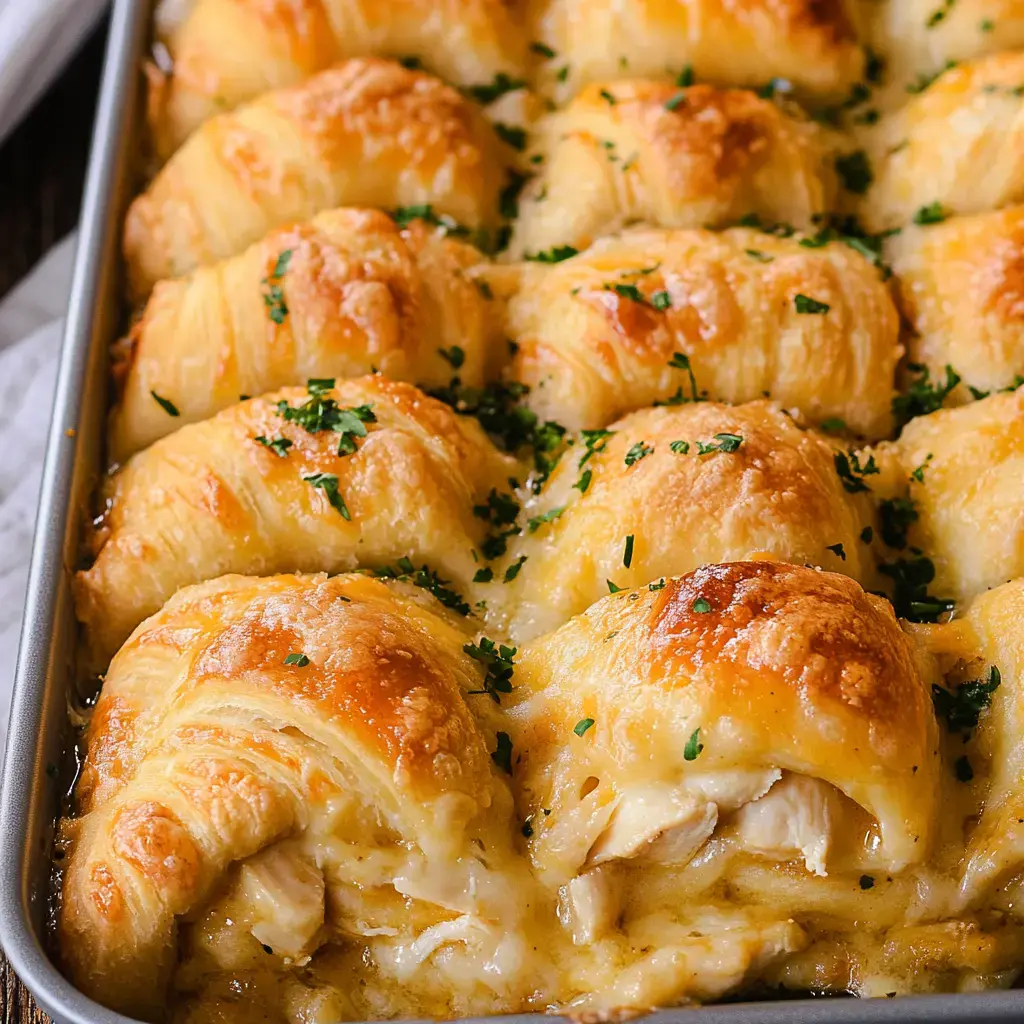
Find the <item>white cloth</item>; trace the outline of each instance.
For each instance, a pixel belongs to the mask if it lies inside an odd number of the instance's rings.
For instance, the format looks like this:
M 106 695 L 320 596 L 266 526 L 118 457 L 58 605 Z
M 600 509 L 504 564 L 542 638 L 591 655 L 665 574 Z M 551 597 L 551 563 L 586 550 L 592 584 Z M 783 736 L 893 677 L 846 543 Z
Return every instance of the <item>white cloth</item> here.
M 0 304 L 0 751 L 4 746 L 32 538 L 35 524 L 41 470 L 50 418 L 62 324 L 70 283 L 75 238 L 69 237 L 54 248 Z M 0 145 L 74 53 L 98 19 L 108 0 L 0 0 Z
M 18 123 L 73 54 L 97 20 L 108 0 L 0 0 L 0 143 Z
M 0 304 L 0 752 L 4 746 L 30 554 L 46 439 L 51 415 L 56 368 L 75 245 L 75 236 L 70 236 L 56 246 Z

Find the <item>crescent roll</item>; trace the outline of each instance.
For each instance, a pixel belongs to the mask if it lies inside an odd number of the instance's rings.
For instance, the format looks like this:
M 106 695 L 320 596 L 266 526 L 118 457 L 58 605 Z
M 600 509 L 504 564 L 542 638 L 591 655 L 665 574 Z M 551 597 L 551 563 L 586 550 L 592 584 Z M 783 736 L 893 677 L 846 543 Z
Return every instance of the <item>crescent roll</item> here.
M 433 77 L 384 60 L 353 58 L 298 85 L 268 93 L 245 106 L 207 121 L 172 158 L 130 207 L 125 224 L 124 249 L 133 297 L 143 298 L 158 280 L 180 276 L 198 266 L 234 255 L 278 226 L 309 219 L 322 210 L 346 204 L 388 208 L 428 206 L 469 228 L 495 228 L 499 216 L 498 202 L 514 152 L 500 140 L 474 103 Z
M 899 76 L 900 84 L 915 81 L 919 74 L 942 69 L 948 62 L 969 60 L 989 54 L 1018 49 L 1024 46 L 1024 7 L 1019 0 L 956 0 L 953 4 L 931 0 L 891 0 L 876 5 L 874 36 L 877 44 L 887 56 L 889 68 Z
M 838 473 L 833 445 L 821 435 L 802 429 L 775 404 L 759 401 L 731 408 L 711 402 L 636 411 L 566 451 L 539 495 L 522 509 L 527 529 L 508 546 L 508 566 L 522 565 L 511 582 L 503 583 L 506 574 L 496 572 L 487 595 L 489 612 L 507 614 L 508 631 L 518 643 L 557 627 L 615 588 L 632 587 L 690 571 L 705 563 L 740 560 L 765 553 L 786 561 L 818 565 L 865 582 L 873 582 L 873 560 L 863 531 L 874 522 L 869 490 L 848 493 Z
M 65 967 L 82 991 L 120 1012 L 152 1021 L 174 1003 L 167 990 L 179 957 L 179 931 L 234 877 L 250 894 L 233 926 L 235 956 L 283 971 L 334 937 L 385 950 L 407 948 L 417 920 L 458 921 L 468 944 L 496 944 L 494 921 L 514 927 L 528 880 L 516 877 L 511 801 L 505 776 L 490 757 L 496 742 L 491 702 L 469 694 L 481 686 L 482 667 L 462 650 L 472 634 L 436 602 L 411 587 L 354 575 L 262 578 L 230 576 L 183 590 L 138 629 L 113 661 L 88 729 L 86 760 L 76 793 L 76 817 L 63 824 L 67 846 L 58 928 Z
M 887 244 L 887 254 L 894 271 L 901 306 L 914 331 L 908 343 L 910 362 L 927 367 L 933 380 L 944 380 L 946 365 L 952 366 L 963 382 L 951 395 L 956 403 L 970 400 L 971 390 L 985 392 L 1012 387 L 1024 374 L 1024 206 L 1015 206 L 1001 211 L 953 218 L 941 224 L 927 227 L 907 227 Z
M 518 803 L 534 814 L 530 854 L 539 870 L 564 882 L 581 871 L 621 859 L 683 867 L 715 832 L 717 819 L 765 797 L 784 775 L 824 782 L 867 812 L 874 824 L 866 830 L 838 825 L 819 855 L 818 875 L 867 855 L 892 872 L 926 859 L 934 831 L 938 786 L 937 727 L 913 644 L 900 628 L 889 605 L 844 576 L 773 560 L 705 566 L 663 585 L 609 595 L 553 633 L 526 646 L 519 659 L 513 740 L 520 757 L 514 775 Z M 574 743 L 574 725 L 583 719 L 593 723 Z M 744 845 L 743 812 L 733 840 Z M 664 815 L 672 805 L 675 821 Z
M 1024 575 L 1024 388 L 1013 393 L 997 394 L 972 404 L 917 417 L 905 427 L 897 444 L 900 463 L 908 478 L 909 495 L 917 515 L 908 532 L 908 540 L 935 563 L 934 593 L 956 600 L 967 600 L 986 590 Z
M 563 103 L 588 83 L 618 75 L 657 75 L 690 67 L 697 78 L 722 84 L 758 87 L 777 77 L 792 81 L 799 90 L 816 98 L 840 99 L 861 76 L 864 60 L 856 37 L 853 7 L 844 0 L 823 3 L 818 0 L 786 0 L 782 3 L 765 0 L 673 0 L 531 0 L 536 36 L 551 54 L 536 74 L 541 88 Z
M 665 227 L 713 227 L 735 222 L 749 213 L 810 229 L 815 216 L 830 207 L 835 184 L 822 130 L 812 122 L 791 117 L 773 103 L 750 92 L 716 89 L 704 84 L 681 88 L 668 82 L 633 80 L 590 85 L 567 107 L 539 121 L 532 142 L 545 160 L 522 194 L 509 253 L 519 258 L 565 246 L 583 248 L 596 238 L 639 220 Z
M 603 238 L 578 256 L 556 264 L 528 263 L 517 269 L 517 289 L 508 301 L 506 331 L 518 347 L 507 374 L 531 387 L 528 402 L 538 415 L 575 429 L 603 427 L 623 413 L 679 395 L 691 399 L 694 392 L 725 402 L 745 402 L 768 395 L 788 408 L 798 408 L 812 421 L 841 419 L 850 430 L 868 438 L 880 438 L 891 432 L 891 398 L 896 364 L 901 354 L 899 316 L 876 268 L 843 243 L 807 247 L 796 238 L 783 238 L 747 229 L 671 231 L 635 229 L 615 238 Z M 689 371 L 676 354 L 687 356 Z
M 1024 53 L 1008 52 L 951 67 L 902 108 L 883 118 L 871 135 L 868 150 L 874 180 L 859 209 L 865 225 L 874 231 L 898 228 L 913 220 L 929 225 L 954 213 L 976 213 L 1024 200 L 1024 98 L 1018 90 L 1024 78 Z
M 464 274 L 484 259 L 478 250 L 417 219 L 401 230 L 388 215 L 374 210 L 342 209 L 322 213 L 309 222 L 275 231 L 237 257 L 196 270 L 186 278 L 159 283 L 126 342 L 115 353 L 115 375 L 121 379 L 120 400 L 112 413 L 110 455 L 118 462 L 185 423 L 207 418 L 240 398 L 320 376 L 352 377 L 378 370 L 391 378 L 441 387 L 456 371 L 467 385 L 481 386 L 495 353 L 506 348 L 488 294 Z M 153 394 L 170 401 L 180 415 L 170 417 Z
M 291 388 L 232 406 L 206 421 L 184 427 L 137 455 L 103 485 L 104 512 L 89 538 L 96 560 L 75 578 L 76 612 L 89 631 L 92 662 L 101 666 L 142 619 L 156 611 L 180 587 L 231 572 L 262 574 L 283 571 L 346 571 L 362 566 L 376 568 L 405 556 L 463 587 L 474 576 L 473 550 L 486 525 L 473 515 L 473 507 L 515 473 L 517 463 L 497 451 L 474 420 L 460 416 L 410 385 L 374 376 L 341 382 L 332 390 Z
M 173 63 L 167 76 L 151 69 L 150 121 L 159 152 L 165 157 L 208 117 L 239 105 L 268 90 L 294 84 L 344 58 L 367 56 L 414 59 L 442 78 L 458 86 L 488 85 L 501 73 L 521 81 L 526 51 L 525 31 L 514 5 L 498 0 L 278 0 L 194 0 L 186 14 L 175 16 L 173 3 L 164 3 L 164 17 L 157 20 L 158 36 Z

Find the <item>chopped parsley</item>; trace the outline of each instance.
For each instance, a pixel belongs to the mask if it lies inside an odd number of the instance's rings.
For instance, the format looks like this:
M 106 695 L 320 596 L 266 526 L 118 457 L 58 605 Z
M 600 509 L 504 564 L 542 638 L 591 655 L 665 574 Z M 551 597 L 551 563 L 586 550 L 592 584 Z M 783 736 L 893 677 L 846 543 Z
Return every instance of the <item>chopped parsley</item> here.
M 268 276 L 261 279 L 261 292 L 269 319 L 277 325 L 282 325 L 288 313 L 288 309 L 280 283 L 288 269 L 293 250 L 289 249 L 280 253 L 271 272 Z
M 303 480 L 309 483 L 316 489 L 323 490 L 331 506 L 337 510 L 345 520 L 351 521 L 351 514 L 339 490 L 338 477 L 334 474 L 320 473 L 304 476 Z
M 521 127 L 507 125 L 496 121 L 493 125 L 494 130 L 500 139 L 512 148 L 520 152 L 526 150 L 527 140 L 527 132 Z
M 287 457 L 287 451 L 293 444 L 292 440 L 282 437 L 277 437 L 270 439 L 262 435 L 253 437 L 254 441 L 271 450 L 278 456 L 282 458 Z
M 595 722 L 594 718 L 583 718 L 574 727 L 573 731 L 578 737 L 582 737 L 590 728 L 594 726 Z
M 631 565 L 634 549 L 634 535 L 631 534 L 626 536 L 623 558 L 623 566 L 628 569 Z
M 621 592 L 626 589 L 617 585 L 611 580 L 606 580 L 608 588 L 610 594 L 613 594 Z
M 689 441 L 681 440 L 677 440 L 670 443 L 670 450 L 676 454 L 688 454 L 690 447 Z
M 414 220 L 420 219 L 433 226 L 442 228 L 447 234 L 462 237 L 468 236 L 472 233 L 448 215 L 437 213 L 431 204 L 420 204 L 406 207 L 399 207 L 392 211 L 390 215 L 399 228 L 406 228 Z
M 560 246 L 555 246 L 550 249 L 530 254 L 525 254 L 524 260 L 550 264 L 558 263 L 571 258 L 577 255 L 579 250 L 571 245 L 562 245 Z
M 455 369 L 459 369 L 464 364 L 465 356 L 464 350 L 459 345 L 454 345 L 447 349 L 441 348 L 437 349 L 438 353 Z
M 932 12 L 925 23 L 927 29 L 931 29 L 942 23 L 955 5 L 956 0 L 942 0 L 941 5 Z
M 167 414 L 172 417 L 180 417 L 180 411 L 173 402 L 157 394 L 154 390 L 150 390 L 150 394 L 154 399 Z
M 614 106 L 617 102 L 617 101 L 613 94 L 603 87 L 598 95 L 610 105 Z
M 718 443 L 695 441 L 698 455 L 704 455 L 716 452 L 733 453 L 739 449 L 743 441 L 742 435 L 720 432 L 715 435 L 715 441 Z
M 924 462 L 913 470 L 910 475 L 910 479 L 918 483 L 924 483 L 924 472 L 928 464 L 934 457 L 932 453 L 929 453 L 926 457 Z
M 977 726 L 982 712 L 991 705 L 992 695 L 1001 685 L 1001 674 L 998 668 L 992 665 L 986 681 L 974 680 L 960 683 L 954 691 L 933 683 L 932 690 L 933 703 L 937 717 L 945 720 L 949 732 L 964 732 L 966 740 Z
M 851 494 L 871 491 L 870 487 L 863 481 L 863 477 L 880 474 L 880 470 L 876 463 L 873 455 L 869 456 L 867 462 L 862 466 L 856 453 L 851 452 L 835 451 L 834 456 L 834 464 L 837 473 L 845 490 Z
M 705 614 L 710 613 L 712 609 L 709 601 L 703 597 L 699 597 L 692 603 L 692 612 L 699 614 Z
M 652 582 L 648 584 L 648 590 L 651 592 L 659 591 L 665 588 L 666 584 L 666 577 L 661 577 L 658 581 Z
M 860 876 L 859 883 L 861 890 L 868 890 L 873 888 L 875 880 L 872 876 L 864 874 Z
M 646 445 L 642 440 L 633 444 L 627 452 L 625 456 L 625 466 L 630 467 L 654 452 L 654 447 Z
M 665 109 L 674 112 L 682 105 L 686 103 L 686 93 L 681 90 L 676 93 L 664 103 Z
M 907 546 L 908 529 L 920 518 L 915 503 L 911 498 L 899 498 L 885 499 L 879 503 L 880 523 L 880 534 L 885 544 L 893 549 L 902 550 Z
M 498 72 L 491 83 L 472 86 L 468 87 L 464 90 L 471 98 L 484 105 L 491 103 L 508 93 L 526 87 L 526 80 L 512 78 L 504 72 Z
M 879 571 L 894 581 L 892 602 L 897 616 L 916 622 L 936 622 L 939 616 L 954 609 L 955 601 L 930 595 L 927 588 L 935 580 L 935 567 L 930 559 L 911 548 L 912 557 L 898 559 L 890 563 L 879 563 Z
M 527 523 L 528 532 L 532 534 L 545 524 L 550 523 L 558 519 L 566 511 L 566 506 L 561 506 L 549 510 L 539 515 L 530 518 Z
M 848 191 L 861 196 L 868 191 L 874 179 L 872 168 L 867 154 L 863 149 L 858 151 L 836 158 L 835 167 L 843 187 Z
M 823 315 L 828 313 L 830 309 L 830 305 L 805 295 L 798 293 L 794 298 L 795 309 L 798 314 L 804 314 Z
M 841 433 L 847 430 L 847 424 L 843 419 L 835 417 L 823 420 L 819 425 L 822 430 L 828 433 Z
M 518 648 L 498 644 L 486 637 L 482 637 L 478 644 L 468 643 L 463 646 L 463 651 L 481 665 L 485 671 L 481 689 L 469 691 L 470 695 L 484 694 L 489 695 L 496 704 L 500 704 L 500 695 L 512 693 L 512 678 L 514 671 L 514 659 Z
M 374 575 L 379 578 L 392 579 L 410 583 L 428 591 L 445 606 L 464 616 L 469 615 L 470 607 L 457 592 L 448 588 L 449 580 L 443 579 L 426 565 L 416 568 L 408 557 L 402 557 L 396 561 L 396 567 L 386 566 L 374 571 Z
M 910 372 L 916 374 L 916 378 L 910 384 L 906 392 L 893 398 L 892 403 L 892 411 L 900 427 L 914 417 L 929 414 L 943 407 L 945 400 L 961 381 L 961 378 L 948 363 L 945 367 L 945 382 L 931 382 L 929 367 L 921 364 L 911 363 L 906 367 Z
M 293 665 L 299 667 L 305 667 L 310 664 L 310 659 L 303 653 L 289 653 L 284 660 L 284 665 Z
M 578 468 L 582 468 L 591 457 L 604 451 L 608 441 L 616 432 L 603 429 L 581 430 L 580 435 L 586 450 L 579 460 Z
M 676 85 L 682 88 L 687 88 L 694 84 L 694 72 L 691 64 L 687 64 L 678 75 L 676 79 Z
M 840 558 L 842 561 L 846 561 L 846 554 L 842 543 L 837 543 L 833 545 L 827 545 L 826 549 L 830 551 Z
M 515 562 L 508 566 L 504 574 L 503 583 L 510 583 L 517 577 L 528 556 L 522 554 Z
M 486 559 L 492 560 L 504 554 L 507 548 L 507 539 L 519 532 L 516 522 L 521 506 L 513 494 L 498 491 L 492 487 L 485 504 L 474 506 L 473 511 L 475 516 L 488 522 L 491 528 L 490 532 L 481 545 L 481 551 Z
M 555 51 L 551 47 L 540 41 L 534 41 L 530 43 L 530 50 L 534 53 L 543 57 L 549 60 L 553 59 L 557 56 Z
M 689 357 L 681 352 L 675 352 L 667 364 L 670 368 L 683 370 L 688 375 L 691 395 L 689 399 L 683 398 L 681 385 L 678 392 L 678 402 L 674 398 L 668 400 L 667 404 L 681 404 L 686 401 L 696 402 L 701 401 L 696 380 Z
M 588 469 L 584 470 L 579 479 L 572 487 L 579 490 L 581 494 L 585 494 L 589 487 L 592 479 L 592 470 Z
M 773 261 L 775 257 L 760 250 L 754 249 L 745 249 L 745 253 L 752 258 L 762 263 L 768 263 Z
M 512 763 L 513 745 L 509 736 L 506 732 L 500 731 L 496 735 L 496 748 L 491 754 L 492 759 L 498 768 L 510 775 L 512 774 Z
M 700 726 L 693 731 L 684 748 L 684 759 L 688 762 L 694 761 L 702 752 L 705 746 L 699 741 L 700 731 Z
M 864 527 L 860 534 L 860 540 L 864 543 L 868 544 L 872 543 L 874 536 L 874 530 L 870 525 Z
M 488 583 L 493 581 L 494 576 L 493 569 L 489 567 L 484 567 L 477 570 L 473 578 L 473 583 Z
M 954 773 L 957 779 L 962 783 L 968 783 L 974 779 L 974 770 L 967 755 L 963 755 L 954 763 Z
M 311 379 L 307 382 L 308 400 L 300 406 L 291 407 L 284 398 L 277 403 L 277 413 L 287 421 L 295 423 L 309 433 L 332 431 L 339 435 L 337 452 L 339 456 L 353 454 L 356 450 L 356 438 L 366 437 L 367 431 L 365 424 L 377 421 L 370 405 L 343 408 L 332 398 L 325 396 L 335 386 L 334 378 L 322 379 Z
M 670 295 L 667 290 L 662 289 L 654 292 L 651 297 L 650 303 L 653 308 L 659 311 L 664 311 L 670 308 L 672 304 Z
M 947 219 L 949 214 L 940 202 L 936 201 L 924 206 L 920 207 L 915 213 L 913 217 L 913 224 L 924 226 L 941 223 Z

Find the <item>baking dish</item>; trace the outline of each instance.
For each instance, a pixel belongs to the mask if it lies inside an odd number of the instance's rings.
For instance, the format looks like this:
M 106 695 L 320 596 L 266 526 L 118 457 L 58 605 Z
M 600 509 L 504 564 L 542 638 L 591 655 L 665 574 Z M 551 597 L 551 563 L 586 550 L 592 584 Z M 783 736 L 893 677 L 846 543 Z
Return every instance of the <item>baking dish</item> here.
M 56 403 L 45 468 L 0 805 L 0 939 L 12 963 L 45 1010 L 62 1023 L 127 1021 L 79 994 L 54 967 L 45 950 L 52 826 L 72 770 L 68 694 L 75 680 L 73 655 L 76 633 L 68 585 L 76 562 L 82 516 L 99 471 L 107 395 L 107 342 L 114 336 L 121 310 L 117 232 L 132 184 L 131 144 L 137 133 L 141 81 L 140 68 L 150 12 L 147 0 L 116 0 L 82 217 L 82 227 L 57 388 Z M 1016 1020 L 1024 1016 L 1024 993 L 1009 992 L 883 1000 L 825 999 L 728 1004 L 696 1011 L 715 1020 L 821 1022 Z M 683 1009 L 657 1013 L 652 1019 L 674 1022 L 695 1011 Z

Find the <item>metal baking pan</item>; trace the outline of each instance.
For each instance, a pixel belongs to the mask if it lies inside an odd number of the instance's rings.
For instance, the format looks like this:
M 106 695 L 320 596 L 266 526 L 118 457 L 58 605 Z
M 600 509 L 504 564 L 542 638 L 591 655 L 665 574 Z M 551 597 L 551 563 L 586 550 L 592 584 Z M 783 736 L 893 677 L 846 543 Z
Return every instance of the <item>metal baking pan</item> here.
M 82 995 L 60 974 L 46 948 L 53 830 L 73 765 L 73 739 L 68 710 L 75 681 L 74 654 L 77 635 L 70 590 L 84 513 L 100 473 L 108 392 L 107 353 L 122 315 L 118 230 L 133 187 L 133 142 L 138 139 L 143 105 L 141 64 L 147 42 L 151 0 L 115 0 L 82 213 L 80 233 L 44 471 L 0 800 L 0 941 L 11 963 L 44 1010 L 59 1024 L 129 1024 L 129 1019 L 108 1010 Z M 657 1012 L 646 1019 L 652 1024 L 686 1024 L 699 1018 L 736 1024 L 918 1024 L 940 1021 L 946 1024 L 1024 1021 L 1024 989 L 999 992 L 872 1000 L 829 998 L 743 1003 Z M 544 1018 L 525 1015 L 503 1019 L 519 1024 Z

